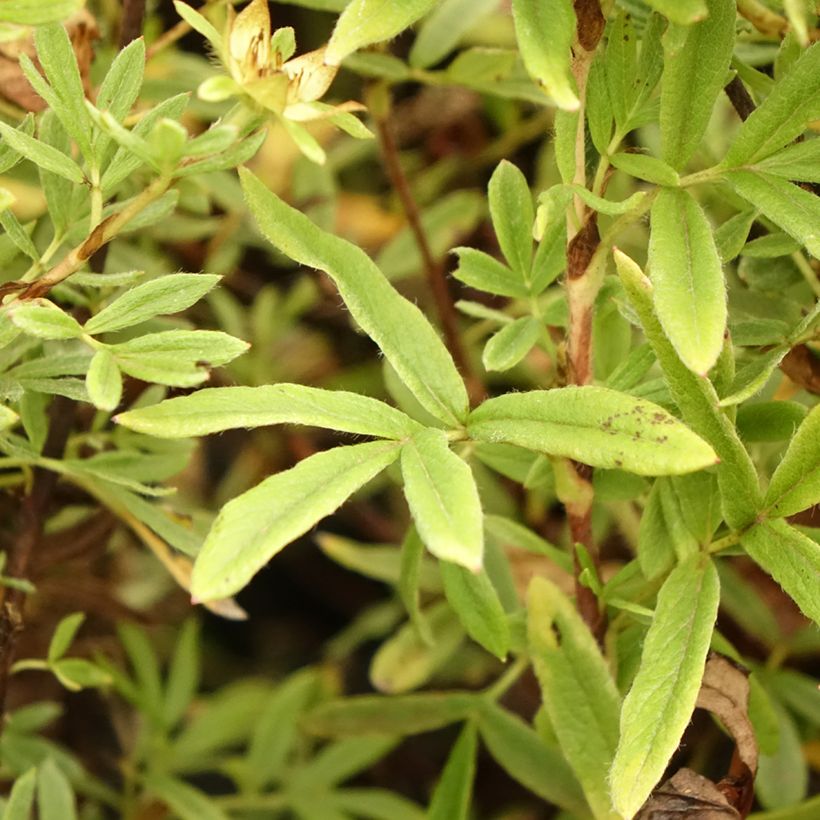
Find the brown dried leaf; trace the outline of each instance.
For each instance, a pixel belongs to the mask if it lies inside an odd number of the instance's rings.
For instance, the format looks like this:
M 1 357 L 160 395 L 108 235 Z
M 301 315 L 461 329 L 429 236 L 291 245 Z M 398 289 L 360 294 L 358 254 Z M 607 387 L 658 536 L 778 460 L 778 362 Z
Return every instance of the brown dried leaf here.
M 656 789 L 654 793 L 636 816 L 635 820 L 709 820 L 731 820 L 742 817 L 737 810 L 729 804 L 726 798 L 712 781 L 687 768 L 683 768 Z

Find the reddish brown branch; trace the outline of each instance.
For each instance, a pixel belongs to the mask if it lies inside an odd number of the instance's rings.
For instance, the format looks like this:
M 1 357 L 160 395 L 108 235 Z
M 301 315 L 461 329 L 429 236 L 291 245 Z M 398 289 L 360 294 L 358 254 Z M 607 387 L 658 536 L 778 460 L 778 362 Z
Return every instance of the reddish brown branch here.
M 741 121 L 745 121 L 755 109 L 755 104 L 749 93 L 739 77 L 736 76 L 725 86 L 724 91 L 732 104 Z
M 422 258 L 426 277 L 436 308 L 447 346 L 466 383 L 472 402 L 478 402 L 484 395 L 484 388 L 473 371 L 460 337 L 457 315 L 442 264 L 433 256 L 420 216 L 419 211 L 403 169 L 400 164 L 398 148 L 392 129 L 387 119 L 377 118 L 376 122 L 385 166 L 393 186 L 399 198 L 408 223 Z
M 119 42 L 120 50 L 142 35 L 145 12 L 146 0 L 123 0 L 123 7 L 121 19 Z

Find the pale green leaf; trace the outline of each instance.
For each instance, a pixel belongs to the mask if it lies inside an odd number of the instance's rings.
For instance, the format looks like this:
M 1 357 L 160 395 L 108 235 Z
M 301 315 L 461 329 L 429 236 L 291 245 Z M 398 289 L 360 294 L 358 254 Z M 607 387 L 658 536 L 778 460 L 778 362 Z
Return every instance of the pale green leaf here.
M 394 442 L 372 442 L 337 448 L 311 456 L 290 469 L 270 477 L 257 486 L 226 504 L 215 521 L 195 562 L 191 585 L 192 596 L 201 601 L 228 597 L 246 585 L 250 578 L 287 544 L 306 532 L 321 519 L 333 512 L 353 493 L 398 458 L 400 447 Z
M 183 781 L 166 774 L 154 773 L 145 776 L 145 789 L 164 802 L 180 820 L 229 820 L 228 815 L 221 810 L 216 802 L 203 792 Z
M 820 580 L 820 545 L 782 520 L 763 521 L 741 536 L 741 543 L 753 560 L 778 582 L 806 616 L 820 625 L 820 602 L 817 591 Z
M 810 778 L 806 756 L 802 747 L 801 733 L 792 716 L 781 703 L 771 697 L 772 705 L 778 725 L 778 746 L 774 754 L 764 754 L 760 756 L 759 766 L 755 783 L 755 796 L 764 808 L 781 811 L 763 815 L 752 815 L 756 817 L 776 817 L 779 813 L 783 820 L 801 820 L 803 804 L 799 804 L 807 795 Z M 811 815 L 806 815 L 805 820 L 810 820 Z
M 607 775 L 618 741 L 619 727 L 620 697 L 607 665 L 594 638 L 574 607 L 557 586 L 543 578 L 534 578 L 528 592 L 528 623 L 529 649 L 540 685 L 544 704 L 563 752 L 581 784 L 594 815 L 608 818 L 610 805 Z
M 647 0 L 647 5 L 667 17 L 671 22 L 683 25 L 688 25 L 702 20 L 709 14 L 709 8 L 705 0 Z
M 38 768 L 37 796 L 38 814 L 39 820 L 76 820 L 77 816 L 75 797 L 69 780 L 57 765 L 53 758 L 49 757 Z
M 620 277 L 632 306 L 638 315 L 645 334 L 656 355 L 671 393 L 684 418 L 696 432 L 711 444 L 720 459 L 717 471 L 724 516 L 731 527 L 738 528 L 749 524 L 757 514 L 761 501 L 757 472 L 730 421 L 718 408 L 718 398 L 710 382 L 697 376 L 683 364 L 671 343 L 666 337 L 655 313 L 652 296 L 652 285 L 634 261 L 616 249 L 614 256 Z
M 49 662 L 53 662 L 63 656 L 73 641 L 80 627 L 85 619 L 85 615 L 81 611 L 67 616 L 62 619 L 57 626 L 50 642 L 47 654 L 47 658 Z
M 558 107 L 570 111 L 578 110 L 579 104 L 570 70 L 571 48 L 575 37 L 576 21 L 575 11 L 570 0 L 556 0 L 548 5 L 536 0 L 513 0 L 512 6 L 517 40 L 522 58 L 529 73 L 542 85 Z
M 772 478 L 763 503 L 772 516 L 788 516 L 808 508 L 820 502 L 820 406 L 815 406 L 808 415 L 794 434 L 785 453 Z
M 188 618 L 181 627 L 169 666 L 164 694 L 163 715 L 166 727 L 175 727 L 190 705 L 198 689 L 200 670 L 199 623 L 192 618 Z
M 30 820 L 30 813 L 33 806 L 37 772 L 35 768 L 31 768 L 14 781 L 2 816 L 4 820 Z
M 792 183 L 776 176 L 755 171 L 738 170 L 727 172 L 726 177 L 737 193 L 757 208 L 767 217 L 804 246 L 816 258 L 820 258 L 820 198 Z
M 81 184 L 85 178 L 81 169 L 72 159 L 60 151 L 40 141 L 20 130 L 13 128 L 0 120 L 0 134 L 6 143 L 19 153 L 40 167 L 74 183 Z
M 541 452 L 568 457 L 596 467 L 619 468 L 642 475 L 680 474 L 704 468 L 717 462 L 715 453 L 707 443 L 658 405 L 601 387 L 584 386 L 510 394 L 487 400 L 470 414 L 468 432 L 472 438 L 485 441 L 505 442 Z
M 646 154 L 632 153 L 616 153 L 610 157 L 610 161 L 613 166 L 637 178 L 659 185 L 675 187 L 679 182 L 679 175 L 673 168 L 661 159 Z
M 494 655 L 504 660 L 509 649 L 510 636 L 505 612 L 498 595 L 486 571 L 476 574 L 456 564 L 441 561 L 440 568 L 445 594 L 449 603 L 460 619 L 469 636 Z
M 429 646 L 434 642 L 428 625 L 421 608 L 421 590 L 424 584 L 423 573 L 425 566 L 425 548 L 415 526 L 409 526 L 401 546 L 400 566 L 398 584 L 398 592 L 407 612 L 411 622 L 415 627 L 421 640 Z
M 464 727 L 451 751 L 439 781 L 436 786 L 426 815 L 428 820 L 468 820 L 473 783 L 475 777 L 477 746 L 477 732 L 475 724 L 471 722 Z
M 278 384 L 255 387 L 227 387 L 202 390 L 187 396 L 179 397 L 117 415 L 116 421 L 126 427 L 161 438 L 181 438 L 204 435 L 236 428 L 248 428 L 284 423 L 323 427 L 351 433 L 395 439 L 403 439 L 421 429 L 419 424 L 400 411 L 378 400 L 347 391 L 333 391 L 293 384 Z
M 761 105 L 745 120 L 736 134 L 726 157 L 727 164 L 735 166 L 753 163 L 774 153 L 791 142 L 805 130 L 809 122 L 820 117 L 820 44 L 816 43 L 803 53 L 784 77 L 778 81 Z
M 192 27 L 196 31 L 208 40 L 218 54 L 221 53 L 223 39 L 221 35 L 217 30 L 204 16 L 187 4 L 178 0 L 174 0 L 174 7 L 181 18 Z
M 581 789 L 571 769 L 558 749 L 546 743 L 533 729 L 520 718 L 489 700 L 482 700 L 478 727 L 482 740 L 497 763 L 512 777 L 541 798 L 578 816 L 587 816 L 588 808 Z
M 720 260 L 709 223 L 701 208 L 687 191 L 662 188 L 652 206 L 649 251 L 649 268 L 654 290 L 655 309 L 663 329 L 683 362 L 697 374 L 705 375 L 715 363 L 722 349 L 727 319 L 726 290 Z
M 414 435 L 402 448 L 401 464 L 405 495 L 420 536 L 431 553 L 440 559 L 456 563 L 474 571 L 479 571 L 482 565 L 483 547 L 483 533 L 481 504 L 471 470 L 463 460 L 450 450 L 446 434 L 441 430 L 427 429 Z
M 86 378 L 86 386 L 89 397 L 94 405 L 100 410 L 111 411 L 115 409 L 120 402 L 122 394 L 122 377 L 113 355 L 106 350 L 98 350 L 94 355 L 90 363 Z
M 49 216 L 54 226 L 56 235 L 61 237 L 77 216 L 72 207 L 74 184 L 64 177 L 52 173 L 43 167 L 38 167 L 41 183 L 46 199 Z M 45 111 L 41 117 L 39 127 L 39 137 L 41 141 L 56 149 L 66 157 L 71 157 L 71 146 L 70 139 L 57 118 L 52 111 Z
M 391 694 L 408 692 L 425 684 L 442 665 L 451 660 L 464 638 L 464 629 L 445 602 L 439 602 L 424 612 L 432 637 L 432 645 L 428 645 L 410 622 L 406 624 L 380 647 L 373 658 L 370 669 L 370 679 L 374 687 L 380 691 Z
M 490 180 L 488 188 L 489 206 L 493 224 L 501 249 L 509 265 L 527 282 L 531 266 L 533 249 L 533 225 L 535 217 L 532 196 L 524 175 L 516 166 L 504 159 L 496 168 Z
M 540 321 L 532 317 L 522 317 L 505 326 L 490 339 L 485 347 L 482 358 L 485 369 L 489 371 L 505 371 L 513 367 L 526 357 L 539 338 L 543 327 Z
M 9 309 L 9 316 L 14 324 L 28 334 L 44 339 L 66 339 L 75 338 L 83 334 L 82 328 L 75 319 L 52 302 L 41 298 L 15 302 Z
M 814 138 L 790 145 L 770 156 L 755 163 L 755 168 L 769 174 L 791 180 L 807 182 L 820 183 L 820 139 Z
M 426 68 L 439 62 L 455 48 L 466 33 L 499 5 L 499 0 L 442 0 L 424 21 L 420 28 L 409 54 L 409 63 L 416 68 Z
M 454 248 L 459 260 L 458 268 L 453 272 L 453 276 L 465 284 L 477 289 L 497 295 L 515 298 L 526 298 L 528 292 L 523 280 L 519 275 L 503 264 L 482 251 L 465 247 Z
M 734 45 L 736 11 L 734 5 L 721 0 L 706 0 L 705 4 L 709 12 L 706 18 L 690 26 L 677 38 L 672 36 L 674 27 L 670 26 L 664 38 L 664 65 L 661 86 L 660 121 L 662 144 L 662 158 L 677 170 L 685 166 L 698 147 L 708 124 L 716 98 L 725 84 Z
M 313 790 L 320 793 L 369 768 L 378 760 L 390 752 L 398 742 L 397 738 L 374 734 L 341 739 L 325 746 L 308 762 L 303 763 L 297 770 L 290 774 L 288 785 L 296 793 L 305 793 Z
M 84 0 L 4 0 L 0 5 L 0 21 L 22 25 L 37 26 L 59 21 L 67 18 L 84 5 Z
M 419 309 L 396 292 L 362 250 L 339 238 L 323 232 L 306 217 L 284 203 L 249 172 L 241 171 L 242 183 L 249 205 L 266 237 L 277 247 L 299 263 L 324 270 L 334 281 L 354 320 L 378 345 L 399 376 L 427 411 L 448 423 L 456 423 L 467 415 L 468 403 L 466 390 L 451 357 L 435 331 Z
M 337 65 L 349 54 L 367 45 L 391 39 L 402 31 L 410 26 L 434 7 L 436 0 L 351 0 L 338 19 L 326 51 L 325 60 L 329 65 Z
M 620 723 L 621 735 L 610 775 L 611 794 L 614 806 L 624 817 L 632 817 L 638 811 L 662 776 L 690 720 L 700 688 L 719 603 L 719 579 L 713 563 L 703 556 L 697 556 L 673 570 L 660 590 L 653 620 L 644 642 L 640 665 L 631 688 L 624 701 Z

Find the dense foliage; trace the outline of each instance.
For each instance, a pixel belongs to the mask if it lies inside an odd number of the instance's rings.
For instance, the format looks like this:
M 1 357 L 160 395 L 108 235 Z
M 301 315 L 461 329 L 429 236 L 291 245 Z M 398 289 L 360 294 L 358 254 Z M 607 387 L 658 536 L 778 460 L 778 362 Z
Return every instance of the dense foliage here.
M 812 677 L 820 656 L 820 409 L 820 311 L 820 32 L 816 11 L 804 0 L 331 0 L 175 3 L 0 0 L 0 475 L 3 515 L 0 632 L 0 772 L 9 786 L 3 820 L 92 818 L 465 820 L 469 818 L 718 816 L 805 820 L 820 815 L 820 694 Z

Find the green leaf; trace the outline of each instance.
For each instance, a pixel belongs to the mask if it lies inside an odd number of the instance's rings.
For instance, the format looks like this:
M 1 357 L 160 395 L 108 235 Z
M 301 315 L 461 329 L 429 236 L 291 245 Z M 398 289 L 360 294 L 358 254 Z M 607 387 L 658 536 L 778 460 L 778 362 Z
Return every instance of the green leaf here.
M 510 776 L 543 799 L 578 816 L 587 816 L 588 809 L 578 782 L 563 756 L 555 747 L 546 744 L 534 730 L 517 716 L 490 701 L 481 701 L 478 725 L 482 740 L 493 757 Z
M 683 31 L 677 31 L 671 25 L 664 38 L 664 65 L 661 85 L 660 122 L 662 145 L 662 158 L 677 170 L 685 166 L 701 142 L 718 95 L 725 84 L 734 45 L 736 9 L 722 0 L 706 0 L 709 14 L 705 19 L 692 25 Z
M 771 479 L 764 501 L 764 505 L 772 516 L 788 516 L 806 509 L 820 502 L 820 405 L 813 408 L 797 430 L 790 442 L 787 450 Z
M 78 691 L 84 688 L 91 688 L 106 687 L 112 683 L 112 678 L 106 671 L 90 661 L 80 658 L 63 658 L 52 664 L 50 668 L 55 676 L 65 688 L 71 691 Z
M 650 155 L 634 153 L 617 153 L 610 157 L 611 164 L 616 168 L 637 178 L 651 182 L 658 185 L 676 187 L 679 182 L 679 175 L 674 169 L 664 161 Z
M 42 167 L 38 167 L 42 188 L 46 198 L 49 215 L 57 236 L 62 235 L 75 219 L 75 215 L 72 211 L 73 184 L 63 177 L 52 173 Z M 51 111 L 45 111 L 40 120 L 39 136 L 42 141 L 61 152 L 65 157 L 70 157 L 71 153 L 70 139 L 57 118 Z
M 726 292 L 721 263 L 708 220 L 698 204 L 687 191 L 664 188 L 659 192 L 651 211 L 651 231 L 649 247 L 649 270 L 654 289 L 655 309 L 663 329 L 683 362 L 696 373 L 704 376 L 715 363 L 722 349 L 727 317 Z
M 81 184 L 85 178 L 81 169 L 74 161 L 60 151 L 30 136 L 23 131 L 15 129 L 0 120 L 0 135 L 9 146 L 40 167 L 74 183 Z
M 71 785 L 66 776 L 56 764 L 53 758 L 49 757 L 38 768 L 37 795 L 38 814 L 39 820 L 76 820 L 77 816 L 75 799 Z
M 0 143 L 0 173 L 5 173 L 16 166 L 21 161 L 22 156 L 5 142 Z M 30 112 L 20 123 L 16 129 L 29 136 L 33 135 L 35 127 L 35 121 L 33 116 Z M 4 202 L 4 207 L 9 207 L 14 201 L 5 202 L 9 195 L 6 191 L 3 196 Z
M 743 123 L 736 133 L 726 157 L 726 163 L 731 166 L 751 164 L 771 155 L 800 135 L 811 121 L 820 117 L 820 44 L 815 43 L 802 54 L 785 77 L 778 81 L 764 101 Z
M 705 0 L 647 0 L 647 5 L 665 16 L 673 23 L 688 25 L 703 20 L 709 13 L 709 8 Z
M 28 230 L 21 225 L 17 218 L 10 209 L 0 210 L 0 225 L 5 230 L 7 239 L 23 253 L 36 263 L 40 259 L 40 254 L 31 239 Z
M 293 384 L 278 384 L 255 387 L 228 387 L 207 389 L 120 414 L 116 418 L 117 422 L 133 430 L 162 438 L 180 438 L 205 435 L 229 429 L 250 428 L 275 424 L 299 424 L 394 439 L 403 439 L 420 430 L 420 425 L 398 410 L 378 400 L 347 391 L 333 391 Z
M 145 776 L 145 786 L 146 790 L 164 802 L 180 820 L 229 820 L 228 815 L 223 812 L 210 796 L 183 781 L 165 774 L 152 773 Z
M 432 645 L 426 644 L 411 622 L 405 625 L 382 645 L 373 658 L 370 670 L 370 681 L 377 690 L 390 694 L 404 693 L 424 685 L 441 666 L 451 660 L 464 638 L 464 630 L 445 602 L 439 602 L 425 612 L 433 641 Z
M 287 205 L 250 173 L 244 170 L 240 172 L 247 201 L 264 235 L 277 247 L 299 263 L 324 270 L 334 281 L 354 320 L 376 343 L 402 380 L 426 409 L 442 421 L 455 425 L 466 416 L 468 407 L 467 392 L 450 355 L 437 334 L 419 309 L 395 291 L 364 252 L 346 241 L 322 231 L 306 217 Z
M 457 269 L 453 272 L 453 276 L 468 286 L 497 295 L 515 298 L 525 298 L 529 295 L 527 288 L 520 276 L 492 257 L 481 251 L 465 247 L 458 247 L 452 251 L 458 255 L 459 264 Z
M 49 645 L 47 656 L 48 662 L 54 662 L 65 654 L 77 633 L 85 618 L 84 613 L 78 612 L 67 616 L 62 619 L 56 628 Z
M 0 21 L 15 24 L 33 26 L 38 26 L 66 19 L 84 5 L 84 0 L 4 0 L 0 5 Z
M 135 626 L 126 623 L 118 625 L 118 635 L 133 670 L 140 694 L 141 701 L 140 705 L 156 720 L 162 715 L 163 701 L 162 684 L 158 657 L 144 631 Z
M 498 595 L 486 571 L 475 574 L 456 564 L 443 561 L 439 564 L 447 601 L 459 617 L 468 635 L 496 657 L 505 660 L 509 648 L 510 638 L 506 615 Z
M 532 317 L 522 317 L 507 325 L 491 337 L 484 349 L 482 359 L 485 369 L 489 371 L 503 371 L 508 370 L 524 359 L 536 343 L 542 331 L 542 325 L 540 321 Z
M 771 699 L 779 727 L 779 739 L 777 751 L 772 755 L 761 754 L 755 785 L 755 795 L 763 806 L 768 809 L 781 809 L 783 820 L 799 820 L 801 806 L 797 805 L 807 796 L 809 781 L 809 772 L 799 729 L 789 712 L 776 700 Z M 771 815 L 752 815 L 759 818 Z
M 307 714 L 302 723 L 307 731 L 318 735 L 331 737 L 377 733 L 388 735 L 410 735 L 431 731 L 467 719 L 476 707 L 478 696 L 470 693 L 454 691 L 443 693 L 427 693 L 389 697 L 369 695 L 356 696 L 327 701 L 319 705 Z
M 372 734 L 362 736 L 345 738 L 325 746 L 308 762 L 303 764 L 290 776 L 288 786 L 293 788 L 294 793 L 323 792 L 370 767 L 378 760 L 390 752 L 397 743 L 397 738 Z
M 804 246 L 816 259 L 820 257 L 820 199 L 815 195 L 787 181 L 773 175 L 754 171 L 739 170 L 727 172 L 726 177 L 737 193 L 757 208 L 767 217 Z
M 426 815 L 429 820 L 468 820 L 473 783 L 475 777 L 477 748 L 477 732 L 475 724 L 471 722 L 464 727 L 452 749 L 439 781 L 436 786 Z
M 155 316 L 178 313 L 196 303 L 220 281 L 220 276 L 209 274 L 176 273 L 162 276 L 134 287 L 105 307 L 85 323 L 84 332 L 91 334 L 110 332 L 139 324 Z
M 194 566 L 191 587 L 192 596 L 201 601 L 228 597 L 239 590 L 281 549 L 339 507 L 348 497 L 398 458 L 400 449 L 396 443 L 380 441 L 340 447 L 313 455 L 290 469 L 270 477 L 257 486 L 225 505 L 212 526 Z
M 108 346 L 109 351 L 113 354 L 120 369 L 132 377 L 159 384 L 187 387 L 199 384 L 208 378 L 207 366 L 217 366 L 227 363 L 246 351 L 249 346 L 246 342 L 217 331 L 170 330 L 137 337 L 129 341 Z
M 485 515 L 485 531 L 503 547 L 510 546 L 549 558 L 555 565 L 567 572 L 572 572 L 572 559 L 569 554 L 548 542 L 539 536 L 531 529 L 513 520 L 497 515 Z
M 299 736 L 298 723 L 308 705 L 316 697 L 320 682 L 319 674 L 312 670 L 302 670 L 289 678 L 276 689 L 260 715 L 252 735 L 246 759 L 247 772 L 244 779 L 245 786 L 255 790 L 261 790 L 281 778 L 281 773 L 294 744 Z
M 576 33 L 576 16 L 571 0 L 556 0 L 547 6 L 538 0 L 513 0 L 512 6 L 516 37 L 523 61 L 528 71 L 544 88 L 559 108 L 571 111 L 577 110 L 580 104 L 576 94 L 570 68 L 571 62 L 571 49 Z
M 748 403 L 738 408 L 736 422 L 739 434 L 743 440 L 748 442 L 781 441 L 790 440 L 795 431 L 805 420 L 807 413 L 807 407 L 794 401 L 776 400 Z
M 721 461 L 717 470 L 724 516 L 730 527 L 739 528 L 750 523 L 757 514 L 761 500 L 757 472 L 730 421 L 718 408 L 718 398 L 710 382 L 697 376 L 685 366 L 664 334 L 654 310 L 651 284 L 634 261 L 616 249 L 614 256 L 619 274 L 631 304 L 637 313 L 645 334 L 657 357 L 672 395 L 684 418 L 698 434 L 711 444 Z
M 82 328 L 76 320 L 47 299 L 38 298 L 30 300 L 14 302 L 9 309 L 9 316 L 14 324 L 28 334 L 44 339 L 66 339 L 75 338 L 83 334 Z
M 335 790 L 330 797 L 322 797 L 323 805 L 328 804 L 343 811 L 349 812 L 352 816 L 366 818 L 366 820 L 424 820 L 426 814 L 416 804 L 401 795 L 378 788 L 345 788 Z
M 420 28 L 409 54 L 409 63 L 416 68 L 426 68 L 439 62 L 455 48 L 467 32 L 490 13 L 498 6 L 498 0 L 443 0 L 424 21 Z
M 820 580 L 820 545 L 782 520 L 763 521 L 741 536 L 741 544 L 753 560 L 778 582 L 806 616 L 820 624 L 820 601 L 817 594 L 817 587 Z
M 755 163 L 755 168 L 772 175 L 798 181 L 820 183 L 820 139 L 814 138 L 790 145 L 768 157 Z
M 183 20 L 189 24 L 192 28 L 208 40 L 218 54 L 221 52 L 223 39 L 221 35 L 217 30 L 204 16 L 187 4 L 178 0 L 174 0 L 174 6 L 177 12 Z
M 719 579 L 713 563 L 699 555 L 673 569 L 660 591 L 653 620 L 644 643 L 640 666 L 621 712 L 621 735 L 610 775 L 611 793 L 615 809 L 626 817 L 632 817 L 641 807 L 664 772 L 694 711 L 716 618 L 719 599 Z
M 3 814 L 3 820 L 30 820 L 30 813 L 33 806 L 36 781 L 36 769 L 31 768 L 14 781 Z
M 423 16 L 435 6 L 437 0 L 351 0 L 340 16 L 333 31 L 325 56 L 326 64 L 337 65 L 348 55 L 364 46 L 391 39 Z
M 35 31 L 34 39 L 40 64 L 51 87 L 52 94 L 44 97 L 66 130 L 73 138 L 86 158 L 91 159 L 91 122 L 85 106 L 85 94 L 75 52 L 66 30 L 62 25 L 53 24 L 39 27 Z M 40 89 L 36 84 L 34 89 L 40 93 Z M 31 74 L 27 71 L 27 76 L 31 82 Z
M 420 536 L 430 552 L 442 560 L 451 561 L 476 572 L 481 570 L 483 553 L 483 533 L 481 505 L 474 479 L 468 465 L 450 449 L 446 434 L 441 430 L 427 429 L 413 435 L 402 449 L 401 464 L 405 495 Z
M 718 227 L 714 234 L 714 239 L 720 258 L 724 264 L 736 258 L 742 250 L 747 240 L 752 225 L 757 217 L 756 210 L 747 210 L 736 214 Z
M 90 400 L 99 410 L 112 411 L 119 405 L 122 394 L 122 377 L 113 355 L 106 350 L 98 350 L 91 360 L 86 377 L 86 386 Z
M 527 282 L 532 262 L 533 244 L 532 230 L 535 217 L 532 196 L 524 175 L 517 167 L 504 159 L 496 168 L 489 182 L 488 191 L 490 213 L 500 247 L 509 265 Z
M 607 89 L 614 118 L 620 132 L 625 132 L 628 127 L 636 89 L 635 85 L 637 61 L 637 48 L 638 42 L 632 16 L 622 8 L 617 8 L 615 17 L 610 22 L 604 60 Z
M 398 592 L 410 619 L 417 631 L 421 640 L 429 646 L 433 643 L 432 635 L 420 605 L 421 597 L 420 592 L 422 585 L 422 571 L 424 567 L 424 545 L 418 534 L 417 529 L 410 525 L 401 546 L 400 569 L 398 584 Z
M 555 585 L 543 578 L 534 578 L 528 590 L 528 623 L 529 649 L 540 685 L 544 704 L 563 752 L 582 786 L 595 817 L 610 817 L 610 802 L 607 775 L 618 741 L 619 728 L 620 696 L 604 659 L 593 636 L 571 603 Z
M 708 444 L 658 405 L 601 387 L 584 386 L 510 394 L 487 400 L 470 414 L 467 433 L 476 440 L 505 442 L 541 452 L 571 458 L 596 467 L 619 468 L 642 475 L 658 475 L 686 473 L 713 465 L 716 460 L 715 453 Z
M 173 727 L 178 724 L 196 694 L 199 682 L 200 672 L 199 625 L 195 619 L 189 617 L 181 627 L 172 658 L 170 662 L 164 694 L 163 715 L 166 726 Z

